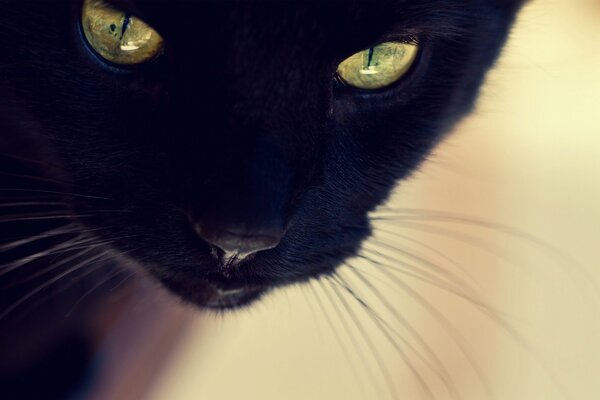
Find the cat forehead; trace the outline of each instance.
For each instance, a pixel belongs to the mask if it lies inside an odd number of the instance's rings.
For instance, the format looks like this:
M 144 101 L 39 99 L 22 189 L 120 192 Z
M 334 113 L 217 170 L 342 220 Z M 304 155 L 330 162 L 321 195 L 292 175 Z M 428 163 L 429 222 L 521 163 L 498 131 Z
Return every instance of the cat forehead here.
M 227 20 L 232 25 L 241 24 L 257 26 L 274 31 L 278 28 L 327 29 L 334 29 L 342 36 L 357 30 L 366 35 L 385 32 L 395 28 L 423 30 L 433 34 L 444 34 L 444 30 L 451 30 L 468 16 L 481 17 L 477 12 L 484 8 L 511 8 L 522 0 L 281 0 L 277 1 L 249 0 L 107 0 L 115 5 L 147 19 L 152 23 L 167 30 L 176 27 L 193 29 L 209 20 L 215 20 L 215 13 L 220 16 L 221 29 L 227 29 Z
M 157 29 L 173 45 L 181 45 L 190 48 L 206 46 L 207 41 L 213 41 L 215 45 L 227 43 L 233 45 L 240 54 L 245 51 L 260 52 L 260 47 L 270 48 L 288 43 L 299 49 L 304 48 L 315 54 L 335 54 L 339 57 L 350 54 L 379 41 L 399 36 L 412 37 L 426 35 L 430 37 L 473 34 L 465 31 L 465 21 L 486 19 L 486 10 L 509 8 L 516 0 L 345 0 L 281 0 L 277 1 L 245 0 L 105 0 L 144 19 Z M 490 15 L 491 20 L 499 15 Z

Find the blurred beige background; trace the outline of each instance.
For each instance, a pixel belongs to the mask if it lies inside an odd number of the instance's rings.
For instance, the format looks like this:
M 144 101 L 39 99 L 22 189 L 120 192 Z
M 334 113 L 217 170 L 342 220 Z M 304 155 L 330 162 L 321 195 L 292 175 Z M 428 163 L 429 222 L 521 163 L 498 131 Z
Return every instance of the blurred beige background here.
M 414 179 L 401 184 L 390 206 L 433 211 L 407 212 L 401 220 L 378 223 L 379 233 L 365 248 L 375 249 L 387 257 L 396 259 L 398 270 L 384 269 L 397 278 L 391 279 L 381 267 L 353 262 L 406 320 L 399 319 L 348 269 L 341 272 L 380 317 L 371 320 L 358 303 L 345 296 L 387 372 L 382 373 L 370 347 L 330 286 L 325 294 L 320 286 L 294 288 L 275 294 L 253 309 L 222 317 L 199 316 L 147 397 L 153 400 L 390 399 L 394 393 L 398 399 L 600 399 L 600 295 L 595 286 L 600 284 L 600 21 L 599 0 L 537 0 L 528 5 L 520 17 L 506 51 L 484 88 L 477 109 L 435 153 Z M 397 345 L 391 345 L 375 321 L 382 325 Z M 404 249 L 412 255 L 392 251 L 390 245 Z M 489 226 L 481 221 L 493 221 L 507 227 Z M 386 373 L 394 388 L 386 383 Z

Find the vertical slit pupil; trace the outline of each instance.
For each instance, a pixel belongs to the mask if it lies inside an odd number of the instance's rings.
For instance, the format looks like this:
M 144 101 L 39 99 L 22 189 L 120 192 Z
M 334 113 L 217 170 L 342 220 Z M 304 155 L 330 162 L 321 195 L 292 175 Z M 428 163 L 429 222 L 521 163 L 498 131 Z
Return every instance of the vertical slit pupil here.
M 370 67 L 371 65 L 372 60 L 374 51 L 374 48 L 370 47 L 368 51 L 368 58 L 367 67 Z
M 124 21 L 122 27 L 120 40 L 122 40 L 127 29 L 131 21 L 131 14 L 126 14 L 124 18 Z

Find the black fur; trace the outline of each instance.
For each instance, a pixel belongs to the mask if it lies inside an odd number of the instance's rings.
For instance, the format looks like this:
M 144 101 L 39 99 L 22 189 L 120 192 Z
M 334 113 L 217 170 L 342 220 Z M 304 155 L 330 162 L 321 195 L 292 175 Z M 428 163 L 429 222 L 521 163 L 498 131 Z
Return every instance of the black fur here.
M 119 68 L 101 61 L 86 45 L 79 26 L 80 0 L 0 0 L 0 82 L 4 97 L 0 105 L 0 137 L 3 142 L 2 164 L 10 170 L 18 163 L 7 155 L 22 152 L 22 159 L 43 161 L 32 174 L 44 177 L 36 183 L 26 179 L 17 184 L 23 190 L 42 189 L 71 194 L 54 195 L 67 203 L 63 210 L 101 240 L 111 240 L 116 253 L 125 254 L 178 296 L 200 306 L 213 306 L 218 289 L 246 288 L 243 296 L 217 307 L 235 307 L 251 302 L 270 289 L 332 272 L 345 258 L 355 253 L 370 231 L 367 213 L 384 201 L 397 181 L 407 177 L 453 124 L 471 108 L 482 80 L 500 51 L 520 2 L 508 0 L 448 0 L 310 1 L 212 1 L 110 0 L 146 20 L 164 36 L 167 46 L 161 58 L 139 68 Z M 333 77 L 339 61 L 375 43 L 391 40 L 417 40 L 421 49 L 418 61 L 407 77 L 383 91 L 365 92 L 337 85 Z M 197 236 L 192 225 L 200 220 L 226 227 L 242 226 L 253 229 L 276 225 L 285 229 L 285 237 L 277 246 L 225 270 L 208 245 Z M 7 241 L 49 228 L 41 223 L 30 223 L 27 228 L 4 225 L 1 239 Z M 16 183 L 2 176 L 3 188 L 15 188 Z M 16 192 L 5 192 L 0 201 L 5 202 Z M 10 273 L 0 279 L 16 279 Z

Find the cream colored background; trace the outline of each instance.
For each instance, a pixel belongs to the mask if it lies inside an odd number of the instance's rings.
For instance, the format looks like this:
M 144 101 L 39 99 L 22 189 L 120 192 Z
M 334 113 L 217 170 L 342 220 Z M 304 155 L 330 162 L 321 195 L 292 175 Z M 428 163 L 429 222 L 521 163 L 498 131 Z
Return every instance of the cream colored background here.
M 375 276 L 384 277 L 375 266 L 360 266 L 374 275 L 371 279 L 433 349 L 456 390 L 456 399 L 599 399 L 600 391 L 600 294 L 593 285 L 600 284 L 600 119 L 600 2 L 596 0 L 537 0 L 528 5 L 520 17 L 509 44 L 497 68 L 489 75 L 476 112 L 461 124 L 412 181 L 402 183 L 392 203 L 394 207 L 419 208 L 456 213 L 473 219 L 495 221 L 538 239 L 532 239 L 466 223 L 428 219 L 382 227 L 427 243 L 454 260 L 456 264 L 408 240 L 379 235 L 382 240 L 395 243 L 437 264 L 476 288 L 467 294 L 477 300 L 470 301 L 405 275 L 396 275 L 433 305 L 447 321 L 435 317 L 406 291 L 390 289 Z M 156 400 L 378 399 L 391 397 L 376 363 L 369 355 L 364 363 L 327 298 L 317 285 L 313 285 L 350 356 L 345 356 L 311 290 L 297 287 L 272 296 L 256 308 L 224 317 L 199 317 L 148 398 Z M 401 357 L 355 302 L 346 297 L 383 358 L 399 399 L 431 399 Z M 452 399 L 441 378 L 401 341 L 397 341 L 437 399 Z M 355 278 L 356 288 L 392 327 L 418 349 L 419 343 Z M 349 318 L 345 318 L 362 353 L 372 353 Z M 421 266 L 422 271 L 432 271 L 426 263 L 398 255 L 399 260 Z M 437 275 L 433 278 L 444 279 L 449 275 Z

